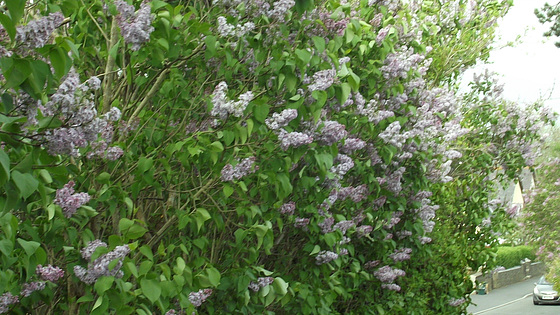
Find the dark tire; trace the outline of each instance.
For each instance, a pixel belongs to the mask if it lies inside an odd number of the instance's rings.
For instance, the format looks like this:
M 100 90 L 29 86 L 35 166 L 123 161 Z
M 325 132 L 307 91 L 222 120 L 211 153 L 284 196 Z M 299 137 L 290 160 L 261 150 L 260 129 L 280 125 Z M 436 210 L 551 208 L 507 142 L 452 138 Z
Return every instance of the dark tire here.
M 533 304 L 535 305 L 539 305 L 539 303 L 537 301 L 533 300 Z

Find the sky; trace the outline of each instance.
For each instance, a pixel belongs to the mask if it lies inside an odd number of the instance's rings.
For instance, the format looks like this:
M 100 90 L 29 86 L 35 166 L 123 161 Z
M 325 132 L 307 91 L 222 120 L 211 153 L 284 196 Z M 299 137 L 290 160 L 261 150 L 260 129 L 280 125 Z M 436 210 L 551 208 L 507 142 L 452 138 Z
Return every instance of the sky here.
M 560 38 L 545 38 L 542 34 L 547 30 L 546 26 L 539 23 L 534 13 L 534 8 L 540 8 L 547 2 L 555 4 L 558 0 L 514 0 L 514 5 L 503 19 L 499 20 L 495 50 L 491 52 L 488 64 L 480 64 L 465 73 L 462 81 L 468 81 L 472 79 L 473 73 L 481 73 L 486 69 L 498 73 L 500 80 L 504 85 L 504 98 L 521 103 L 533 103 L 541 98 L 547 105 L 560 114 L 560 48 L 555 47 L 554 42 Z M 504 47 L 507 42 L 516 42 L 513 47 Z

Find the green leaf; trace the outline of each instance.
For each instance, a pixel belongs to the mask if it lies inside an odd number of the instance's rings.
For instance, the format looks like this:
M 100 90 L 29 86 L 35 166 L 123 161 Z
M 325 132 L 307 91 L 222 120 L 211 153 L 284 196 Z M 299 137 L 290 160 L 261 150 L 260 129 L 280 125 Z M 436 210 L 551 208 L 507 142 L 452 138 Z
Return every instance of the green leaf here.
M 227 198 L 233 194 L 234 190 L 229 184 L 224 184 L 223 191 L 224 194 L 226 198 Z
M 16 170 L 13 170 L 11 174 L 12 180 L 15 184 L 24 199 L 26 199 L 37 190 L 39 183 L 40 182 L 31 175 L 32 174 L 26 173 L 23 174 Z
M 96 282 L 95 281 L 94 289 L 96 290 L 97 294 L 101 296 L 106 291 L 111 288 L 111 287 L 114 282 L 114 277 L 110 276 L 103 276 L 99 278 L 98 278 Z
M 19 86 L 31 75 L 33 70 L 31 66 L 29 61 L 24 59 L 9 59 L 9 62 L 3 62 L 2 68 L 4 75 L 6 79 L 5 89 L 9 89 L 14 88 Z
M 11 240 L 6 239 L 2 239 L 1 241 L 0 239 L 0 252 L 1 252 L 6 256 L 11 256 L 11 254 L 13 250 L 14 245 Z
M 340 100 L 341 104 L 344 104 L 348 98 L 350 94 L 351 90 L 351 86 L 347 83 L 342 83 L 341 86 L 341 93 Z
M 210 144 L 212 153 L 213 152 L 222 152 L 224 149 L 222 142 L 216 141 L 214 142 Z
M 326 44 L 325 39 L 322 37 L 317 36 L 313 36 L 312 39 L 316 48 L 319 53 L 321 53 L 325 50 Z
M 161 288 L 159 284 L 160 283 L 155 280 L 153 280 L 144 278 L 140 281 L 140 285 L 143 293 L 152 303 L 155 303 L 159 298 L 161 294 Z
M 214 286 L 218 286 L 220 283 L 221 277 L 220 273 L 217 269 L 212 267 L 212 268 L 205 269 L 208 276 L 208 279 L 211 285 Z
M 270 110 L 270 106 L 266 104 L 258 104 L 260 105 L 255 105 L 253 111 L 256 120 L 262 123 L 263 123 L 268 116 Z
M 69 62 L 67 54 L 59 47 L 57 47 L 57 48 L 50 51 L 49 56 L 50 61 L 52 66 L 55 71 L 55 75 L 59 78 L 60 78 L 65 75 L 67 66 L 67 62 Z
M 15 39 L 16 31 L 15 23 L 12 22 L 12 19 L 3 13 L 0 13 L 0 22 L 4 28 L 7 32 L 11 40 Z
M 103 184 L 107 184 L 109 181 L 110 177 L 111 177 L 109 173 L 105 172 L 103 172 L 96 176 L 96 181 Z
M 301 62 L 305 65 L 307 65 L 311 59 L 312 58 L 312 54 L 308 50 L 296 49 L 295 52 L 296 55 Z
M 153 158 L 148 158 L 141 156 L 138 162 L 138 170 L 140 173 L 140 174 L 144 173 L 153 167 L 154 161 L 153 163 Z
M 126 232 L 133 224 L 134 226 L 134 221 L 127 218 L 121 218 L 121 219 L 119 222 L 119 231 L 122 233 Z
M 13 21 L 14 25 L 17 25 L 24 13 L 24 9 L 26 4 L 26 1 L 20 0 L 5 0 L 5 2 L 11 17 L 12 22 Z
M 149 246 L 145 245 L 141 247 L 140 246 L 139 251 L 151 261 L 153 261 L 153 254 Z
M 27 256 L 30 256 L 34 254 L 40 246 L 40 243 L 33 241 L 27 241 L 20 238 L 17 239 L 17 240 L 20 245 L 24 250 L 26 252 Z
M 202 226 L 203 226 L 204 222 L 210 219 L 211 217 L 207 210 L 203 208 L 198 208 L 194 214 L 193 215 L 193 216 L 195 219 L 197 226 L 199 232 Z
M 0 185 L 2 185 L 10 179 L 10 161 L 9 156 L 5 153 L 3 149 L 0 149 Z

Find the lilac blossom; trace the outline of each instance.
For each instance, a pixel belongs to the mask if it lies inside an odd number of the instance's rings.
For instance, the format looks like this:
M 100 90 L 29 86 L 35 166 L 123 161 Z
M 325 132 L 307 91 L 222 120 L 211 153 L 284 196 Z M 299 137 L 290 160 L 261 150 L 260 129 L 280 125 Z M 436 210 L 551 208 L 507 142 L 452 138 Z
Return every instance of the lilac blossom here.
M 331 145 L 340 141 L 347 136 L 347 132 L 345 126 L 335 121 L 325 121 L 319 134 L 318 139 L 322 144 L 327 145 Z
M 262 288 L 263 288 L 273 283 L 274 282 L 274 278 L 272 277 L 259 277 L 256 282 L 254 281 L 251 282 L 248 287 L 252 290 L 252 291 L 257 292 Z
M 82 258 L 89 260 L 87 269 L 78 265 L 74 267 L 74 274 L 83 282 L 90 285 L 95 283 L 101 276 L 113 276 L 119 278 L 125 274 L 120 270 L 123 264 L 124 257 L 130 252 L 130 248 L 126 245 L 121 246 L 117 246 L 111 251 L 105 254 L 100 255 L 100 256 L 91 262 L 91 258 L 94 251 L 99 247 L 107 247 L 107 245 L 99 240 L 94 240 L 87 245 L 82 251 Z M 118 262 L 110 268 L 111 263 L 116 260 Z
M 201 289 L 198 291 L 189 293 L 188 299 L 194 307 L 198 307 L 202 305 L 211 295 L 213 291 L 212 289 Z
M 64 17 L 61 12 L 55 12 L 36 20 L 31 21 L 26 25 L 17 27 L 15 39 L 27 46 L 33 48 L 39 48 L 44 46 L 48 41 L 53 31 L 63 23 Z
M 381 285 L 382 288 L 390 290 L 399 292 L 401 289 L 402 288 L 398 285 L 393 283 L 387 284 L 385 283 Z
M 218 24 L 218 32 L 222 37 L 233 36 L 238 38 L 242 37 L 249 32 L 255 29 L 255 24 L 252 22 L 248 22 L 242 25 L 238 24 L 235 26 L 231 24 L 227 23 L 227 19 L 223 16 L 219 16 L 217 20 Z
M 319 252 L 317 256 L 316 257 L 316 264 L 319 265 L 327 263 L 337 259 L 339 256 L 338 254 L 331 251 L 328 251 L 324 250 L 320 252 Z
M 345 235 L 348 229 L 349 229 L 355 226 L 355 224 L 353 221 L 349 220 L 343 220 L 345 221 L 341 221 L 335 224 L 333 228 L 336 230 L 340 230 L 343 235 Z
M 348 138 L 344 140 L 344 145 L 341 146 L 340 149 L 341 152 L 347 154 L 351 153 L 357 150 L 363 149 L 366 145 L 366 142 L 360 139 L 356 138 Z
M 68 218 L 72 216 L 77 210 L 80 207 L 86 203 L 89 202 L 90 198 L 89 194 L 83 192 L 81 193 L 74 193 L 74 188 L 75 183 L 73 181 L 69 181 L 63 188 L 57 190 L 55 200 L 54 198 L 54 203 L 58 205 L 62 208 L 64 215 Z
M 321 222 L 317 224 L 321 229 L 322 233 L 326 234 L 334 231 L 333 227 L 334 221 L 335 221 L 333 217 L 327 217 Z
M 391 254 L 388 257 L 394 260 L 392 261 L 399 262 L 411 259 L 410 258 L 410 254 L 412 253 L 412 249 L 410 248 L 404 248 L 396 250 Z
M 385 283 L 393 283 L 397 278 L 398 277 L 405 276 L 406 274 L 403 270 L 395 268 L 391 268 L 390 266 L 386 265 L 385 265 L 374 272 L 374 276 L 382 282 Z
M 123 149 L 117 146 L 112 146 L 114 147 L 110 147 L 105 151 L 105 155 L 108 160 L 113 161 L 114 161 L 120 158 L 124 153 Z
M 369 193 L 366 184 L 355 187 L 344 187 L 339 190 L 338 194 L 338 199 L 343 200 L 350 198 L 353 202 L 357 203 L 367 198 L 367 196 Z
M 354 163 L 351 157 L 348 156 L 343 154 L 338 154 L 338 155 L 335 159 L 335 163 L 336 163 L 330 170 L 331 172 L 340 176 L 344 176 L 350 169 L 354 167 Z
M 454 299 L 450 299 L 448 303 L 450 306 L 457 307 L 465 303 L 466 302 L 465 298 L 452 298 Z
M 308 87 L 308 88 L 310 92 L 320 90 L 318 91 L 323 91 L 327 89 L 333 84 L 334 84 L 336 76 L 336 72 L 333 68 L 328 70 L 322 70 L 315 73 L 312 78 L 312 82 Z
M 309 225 L 310 219 L 306 218 L 299 218 L 299 217 L 295 219 L 294 227 L 298 228 L 302 228 L 303 230 L 307 230 L 307 226 Z
M 412 236 L 412 231 L 404 230 L 400 231 L 398 231 L 396 232 L 397 236 L 399 239 L 403 239 L 407 237 Z
M 423 236 L 419 238 L 420 243 L 424 245 L 425 244 L 431 243 L 432 241 L 433 240 L 429 237 Z
M 7 313 L 9 310 L 9 306 L 13 304 L 15 304 L 19 302 L 19 300 L 18 296 L 14 296 L 11 292 L 6 292 L 0 296 L 0 314 Z
M 369 225 L 363 225 L 356 228 L 356 232 L 358 236 L 359 237 L 363 237 L 368 235 L 373 231 L 373 227 Z
M 296 109 L 286 109 L 279 113 L 274 113 L 271 118 L 266 118 L 265 123 L 269 129 L 276 130 L 286 126 L 299 115 Z
M 43 266 L 39 264 L 36 268 L 36 272 L 43 281 L 48 281 L 55 282 L 57 281 L 64 276 L 64 272 L 61 268 L 50 265 L 43 267 Z
M 291 202 L 286 203 L 281 206 L 280 211 L 282 214 L 293 215 L 296 207 L 294 201 L 289 201 Z
M 369 261 L 364 264 L 364 268 L 366 269 L 370 269 L 374 268 L 380 264 L 380 261 L 378 260 L 372 260 L 374 261 Z
M 221 172 L 221 179 L 225 182 L 229 181 L 238 180 L 245 176 L 253 173 L 258 170 L 258 166 L 254 166 L 256 159 L 255 157 L 250 157 L 242 160 L 234 166 L 230 164 L 225 165 Z
M 403 145 L 407 138 L 400 134 L 401 128 L 399 121 L 396 121 L 388 125 L 386 129 L 377 136 L 382 139 L 385 143 L 395 146 L 395 147 L 400 149 Z
M 146 1 L 142 2 L 138 11 L 134 12 L 134 7 L 125 3 L 123 0 L 117 0 L 115 3 L 120 14 L 115 18 L 121 30 L 121 34 L 126 42 L 132 45 L 131 49 L 135 51 L 139 50 L 143 44 L 149 41 L 150 35 L 154 29 L 151 25 L 155 17 L 151 13 L 151 9 L 149 3 Z
M 286 13 L 295 5 L 295 1 L 293 0 L 278 0 L 273 3 L 273 9 L 268 11 L 266 14 L 267 16 L 275 19 L 280 21 L 284 21 Z
M 26 297 L 30 296 L 33 292 L 42 290 L 46 287 L 46 283 L 43 281 L 34 281 L 36 282 L 32 282 L 24 283 L 20 292 L 21 297 Z
M 284 151 L 291 147 L 297 147 L 309 144 L 313 142 L 313 138 L 305 133 L 295 132 L 287 132 L 282 129 L 279 134 L 278 137 L 280 141 L 280 146 Z
M 227 118 L 229 115 L 233 115 L 235 117 L 241 117 L 244 111 L 250 102 L 253 98 L 253 93 L 250 91 L 244 93 L 239 96 L 239 100 L 234 102 L 230 100 L 227 96 L 228 87 L 226 82 L 222 81 L 216 86 L 214 91 L 212 101 L 213 107 L 211 111 L 211 115 L 223 120 Z
M 380 30 L 377 35 L 376 41 L 377 45 L 380 45 L 385 39 L 393 27 L 392 25 L 388 25 Z

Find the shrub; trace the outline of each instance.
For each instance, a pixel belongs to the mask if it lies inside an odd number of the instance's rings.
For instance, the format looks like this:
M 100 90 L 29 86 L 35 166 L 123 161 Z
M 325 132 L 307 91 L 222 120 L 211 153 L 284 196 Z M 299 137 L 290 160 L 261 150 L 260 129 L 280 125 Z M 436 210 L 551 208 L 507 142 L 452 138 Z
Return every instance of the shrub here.
M 497 253 L 496 260 L 497 266 L 502 266 L 506 268 L 511 268 L 520 265 L 520 261 L 526 258 L 532 260 L 536 259 L 535 250 L 532 246 L 525 246 L 508 247 L 508 246 L 499 247 Z

